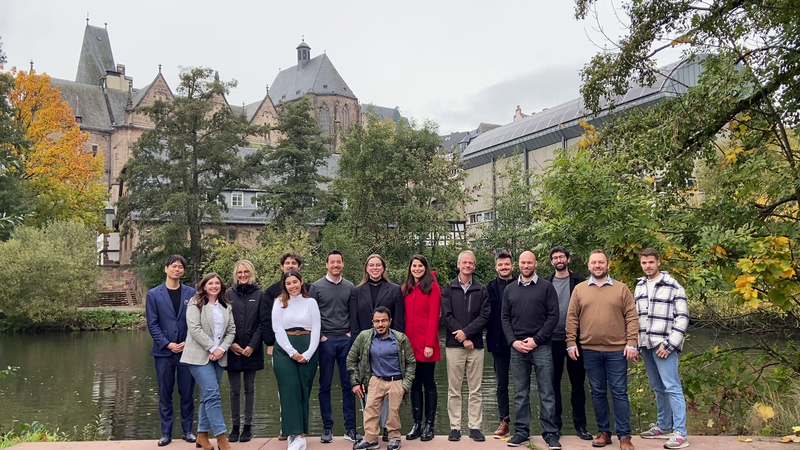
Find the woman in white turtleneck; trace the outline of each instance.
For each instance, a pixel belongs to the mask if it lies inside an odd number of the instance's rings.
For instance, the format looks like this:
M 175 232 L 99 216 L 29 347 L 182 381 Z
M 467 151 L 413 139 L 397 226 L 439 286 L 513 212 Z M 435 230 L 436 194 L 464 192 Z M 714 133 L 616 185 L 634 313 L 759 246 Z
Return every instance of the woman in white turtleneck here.
M 282 293 L 274 302 L 272 312 L 272 324 L 276 342 L 273 361 L 280 396 L 282 423 L 282 434 L 288 436 L 289 450 L 305 450 L 307 446 L 304 436 L 309 432 L 309 402 L 317 367 L 317 349 L 321 333 L 320 315 L 316 300 L 310 297 L 303 284 L 302 276 L 294 269 L 283 274 L 281 279 Z

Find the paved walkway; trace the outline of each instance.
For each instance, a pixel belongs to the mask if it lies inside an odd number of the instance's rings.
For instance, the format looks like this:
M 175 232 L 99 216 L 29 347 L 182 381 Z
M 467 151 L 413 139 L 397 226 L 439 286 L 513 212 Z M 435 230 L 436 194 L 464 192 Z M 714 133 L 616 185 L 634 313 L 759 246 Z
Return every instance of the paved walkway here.
M 748 449 L 783 450 L 800 449 L 800 444 L 781 444 L 774 438 L 753 437 L 751 442 L 745 443 L 733 436 L 690 436 L 690 449 L 750 450 Z M 143 441 L 60 442 L 56 443 L 27 443 L 14 446 L 14 450 L 112 450 L 116 449 L 133 450 L 153 450 L 157 448 L 155 439 Z M 409 450 L 474 450 L 507 449 L 505 442 L 489 438 L 485 443 L 477 443 L 465 437 L 459 442 L 448 442 L 445 436 L 438 436 L 432 441 L 424 443 L 418 440 L 412 441 L 402 440 L 402 448 Z M 246 443 L 232 443 L 232 447 L 237 450 L 286 450 L 287 442 L 276 439 L 258 438 Z M 307 437 L 310 450 L 352 450 L 352 443 L 342 438 L 335 438 L 332 444 L 320 444 L 318 437 Z M 573 436 L 562 437 L 561 442 L 564 450 L 592 450 L 591 441 L 583 441 Z M 646 440 L 635 436 L 633 442 L 637 450 L 653 450 L 662 448 L 664 440 Z M 165 450 L 195 450 L 195 444 L 189 444 L 181 440 L 174 440 Z M 541 437 L 537 436 L 532 441 L 539 449 L 546 450 L 547 446 Z M 607 447 L 609 450 L 619 448 L 615 437 L 613 444 Z M 381 448 L 385 450 L 387 444 L 381 441 Z M 518 447 L 523 450 L 528 450 L 528 447 Z

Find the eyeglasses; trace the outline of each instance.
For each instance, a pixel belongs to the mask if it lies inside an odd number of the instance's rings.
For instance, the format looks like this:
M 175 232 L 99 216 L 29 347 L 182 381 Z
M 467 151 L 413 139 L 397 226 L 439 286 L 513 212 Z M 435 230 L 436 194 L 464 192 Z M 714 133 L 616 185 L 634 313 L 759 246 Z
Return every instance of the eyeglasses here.
M 388 324 L 390 321 L 390 319 L 375 319 L 371 322 L 376 325 L 384 324 Z
M 552 256 L 551 259 L 552 261 L 565 260 L 567 259 L 567 257 L 563 255 L 558 255 L 560 256 Z

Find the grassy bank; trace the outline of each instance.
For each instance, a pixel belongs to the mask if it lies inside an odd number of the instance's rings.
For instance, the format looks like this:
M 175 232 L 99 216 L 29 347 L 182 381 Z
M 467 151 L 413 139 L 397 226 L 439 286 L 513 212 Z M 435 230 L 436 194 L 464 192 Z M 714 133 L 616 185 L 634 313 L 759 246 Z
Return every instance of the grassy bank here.
M 98 415 L 94 423 L 87 424 L 82 428 L 74 427 L 69 431 L 61 431 L 57 428 L 53 430 L 38 422 L 27 423 L 17 425 L 14 430 L 8 431 L 0 431 L 0 449 L 8 448 L 21 443 L 40 442 L 94 441 L 107 440 L 107 434 L 103 431 L 103 423 L 104 419 L 102 415 Z
M 75 331 L 111 331 L 138 330 L 146 328 L 144 311 L 124 311 L 106 308 L 79 309 L 73 319 L 65 323 L 32 326 L 15 322 L 4 314 L 0 312 L 0 332 L 10 333 L 21 332 Z

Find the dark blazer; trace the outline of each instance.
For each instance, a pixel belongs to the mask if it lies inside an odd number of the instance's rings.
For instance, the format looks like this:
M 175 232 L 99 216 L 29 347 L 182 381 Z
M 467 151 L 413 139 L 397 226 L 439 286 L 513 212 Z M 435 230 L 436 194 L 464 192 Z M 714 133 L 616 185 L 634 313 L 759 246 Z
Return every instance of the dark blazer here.
M 181 304 L 177 317 L 165 283 L 148 291 L 145 308 L 148 329 L 154 341 L 151 351 L 151 356 L 162 357 L 169 357 L 174 354 L 166 347 L 171 343 L 181 343 L 186 341 L 187 331 L 186 308 L 189 301 L 196 293 L 196 289 L 181 283 Z
M 355 339 L 361 331 L 373 328 L 372 320 L 374 309 L 380 306 L 385 306 L 391 311 L 392 317 L 392 324 L 391 328 L 402 333 L 405 329 L 405 301 L 400 286 L 388 281 L 384 281 L 377 296 L 377 300 L 374 305 L 371 297 L 370 286 L 368 282 L 353 288 L 350 297 L 350 319 L 351 339 Z
M 510 344 L 506 342 L 506 338 L 503 330 L 501 317 L 503 292 L 500 288 L 500 279 L 496 277 L 486 285 L 489 296 L 490 310 L 490 318 L 487 324 L 486 343 L 486 347 L 489 352 L 496 353 L 503 351 L 508 351 Z M 514 283 L 514 278 L 509 281 Z
M 471 286 L 465 294 L 457 277 L 441 289 L 441 298 L 442 320 L 446 330 L 446 347 L 455 348 L 463 348 L 463 343 L 457 341 L 452 333 L 459 330 L 463 330 L 467 337 L 474 345 L 476 349 L 483 349 L 483 331 L 487 324 L 490 316 L 490 305 L 488 299 L 489 295 L 485 286 L 473 278 Z
M 268 297 L 256 284 L 238 284 L 226 292 L 226 297 L 230 301 L 236 330 L 234 342 L 243 348 L 249 346 L 254 349 L 253 353 L 248 357 L 237 355 L 232 351 L 228 351 L 228 361 L 227 370 L 242 371 L 262 370 L 264 366 L 264 360 L 263 341 L 270 341 L 270 337 L 261 337 L 266 324 L 273 343 L 274 337 L 271 325 L 271 317 L 272 301 Z M 264 306 L 268 303 L 268 308 Z

